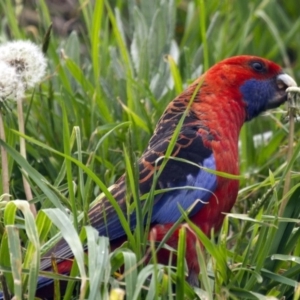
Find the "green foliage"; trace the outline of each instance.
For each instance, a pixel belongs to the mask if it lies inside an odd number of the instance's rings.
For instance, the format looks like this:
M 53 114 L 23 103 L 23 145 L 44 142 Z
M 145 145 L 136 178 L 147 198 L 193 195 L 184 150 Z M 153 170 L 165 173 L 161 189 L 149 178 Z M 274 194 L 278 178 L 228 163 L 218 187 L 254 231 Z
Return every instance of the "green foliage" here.
M 18 154 L 18 137 L 15 104 L 11 102 L 4 118 L 7 142 L 0 141 L 9 153 L 12 199 L 24 199 L 20 169 L 26 170 L 34 195 L 33 203 L 40 209 L 37 218 L 33 219 L 27 203 L 22 201 L 0 202 L 0 272 L 5 273 L 6 286 L 21 300 L 24 293 L 33 300 L 39 269 L 40 257 L 62 236 L 68 239 L 76 261 L 69 277 L 46 272 L 42 274 L 57 281 L 63 277 L 68 280 L 67 292 L 63 299 L 72 299 L 75 289 L 79 299 L 107 299 L 120 288 L 125 290 L 126 299 L 268 299 L 272 296 L 278 299 L 299 299 L 300 250 L 299 209 L 300 192 L 299 183 L 299 123 L 295 127 L 294 155 L 289 167 L 286 162 L 288 125 L 282 122 L 283 109 L 273 111 L 244 126 L 240 136 L 241 186 L 238 201 L 232 213 L 226 217 L 219 236 L 209 239 L 198 229 L 194 228 L 206 251 L 196 245 L 201 270 L 199 287 L 192 287 L 185 280 L 186 272 L 184 256 L 186 231 L 180 231 L 177 258 L 177 269 L 171 265 L 163 266 L 157 263 L 155 245 L 145 246 L 150 226 L 143 227 L 141 221 L 147 212 L 140 207 L 140 201 L 146 201 L 144 208 L 150 208 L 155 194 L 152 189 L 146 199 L 138 200 L 136 160 L 145 149 L 158 119 L 171 99 L 207 68 L 222 59 L 233 55 L 250 54 L 266 57 L 282 65 L 299 81 L 300 22 L 297 2 L 273 0 L 226 1 L 176 0 L 79 1 L 77 12 L 81 30 L 72 32 L 64 38 L 52 32 L 50 39 L 43 40 L 52 18 L 45 1 L 36 1 L 36 10 L 40 20 L 35 29 L 18 25 L 18 11 L 11 0 L 0 2 L 1 25 L 0 42 L 15 39 L 30 39 L 44 46 L 49 65 L 48 74 L 43 83 L 28 95 L 25 102 L 26 121 L 27 161 Z M 89 207 L 101 199 L 104 194 L 114 206 L 129 240 L 120 247 L 110 252 L 108 240 L 88 226 L 87 213 Z M 137 229 L 132 233 L 126 219 L 108 189 L 125 172 L 128 184 L 128 195 L 134 201 L 127 209 L 137 209 Z M 282 217 L 277 216 L 282 197 L 284 180 L 288 166 L 292 171 L 292 182 L 289 193 L 290 200 Z M 147 265 L 144 258 L 146 250 L 152 253 L 152 261 Z M 89 255 L 84 254 L 82 242 L 88 243 Z M 183 218 L 193 227 L 184 213 Z M 75 282 L 79 282 L 80 289 L 76 289 Z M 123 265 L 122 275 L 117 273 Z

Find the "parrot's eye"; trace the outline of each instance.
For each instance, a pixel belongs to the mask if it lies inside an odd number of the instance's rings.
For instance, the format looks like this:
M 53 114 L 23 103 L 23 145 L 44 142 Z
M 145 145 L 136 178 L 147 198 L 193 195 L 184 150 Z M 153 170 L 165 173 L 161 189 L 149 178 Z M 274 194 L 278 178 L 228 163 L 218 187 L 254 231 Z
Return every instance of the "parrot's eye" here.
M 251 67 L 252 67 L 254 71 L 262 73 L 266 72 L 266 67 L 264 63 L 256 61 L 252 62 L 251 63 Z

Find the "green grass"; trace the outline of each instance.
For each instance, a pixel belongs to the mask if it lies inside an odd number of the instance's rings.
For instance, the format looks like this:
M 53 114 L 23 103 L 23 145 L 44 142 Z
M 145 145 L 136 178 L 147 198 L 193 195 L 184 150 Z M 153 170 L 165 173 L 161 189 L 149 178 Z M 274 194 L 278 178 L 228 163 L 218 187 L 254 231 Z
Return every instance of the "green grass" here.
M 125 290 L 126 299 L 265 299 L 271 296 L 281 299 L 299 299 L 300 249 L 299 213 L 300 127 L 296 122 L 293 161 L 287 166 L 288 125 L 282 121 L 284 107 L 268 113 L 245 125 L 241 133 L 240 159 L 242 176 L 239 197 L 233 211 L 226 218 L 220 234 L 210 240 L 195 229 L 205 248 L 205 253 L 198 249 L 201 271 L 199 288 L 189 286 L 185 279 L 184 244 L 185 232 L 181 230 L 178 249 L 177 268 L 156 264 L 154 247 L 150 247 L 154 257 L 152 264 L 142 264 L 145 251 L 145 237 L 148 229 L 140 225 L 132 234 L 124 216 L 122 220 L 129 240 L 117 250 L 110 252 L 107 238 L 97 236 L 96 231 L 88 226 L 87 213 L 89 206 L 102 193 L 118 208 L 108 189 L 125 171 L 128 179 L 128 190 L 138 207 L 135 161 L 145 149 L 158 119 L 169 102 L 204 70 L 223 58 L 241 54 L 252 54 L 265 57 L 279 63 L 299 82 L 300 23 L 296 1 L 255 0 L 211 1 L 151 1 L 145 0 L 107 1 L 79 1 L 78 16 L 82 25 L 80 32 L 73 32 L 65 38 L 52 34 L 46 54 L 49 66 L 47 76 L 41 85 L 27 95 L 24 107 L 26 118 L 27 162 L 18 153 L 18 135 L 15 103 L 9 103 L 11 109 L 5 116 L 7 143 L 0 143 L 8 150 L 12 199 L 11 203 L 0 202 L 0 271 L 5 273 L 7 287 L 21 300 L 23 292 L 33 299 L 39 267 L 40 256 L 51 247 L 59 235 L 68 237 L 77 262 L 70 275 L 67 293 L 63 299 L 72 299 L 75 277 L 80 275 L 81 281 L 80 299 L 108 299 L 112 289 L 117 293 L 117 287 Z M 51 17 L 44 1 L 37 1 L 36 8 L 41 21 L 34 32 L 19 26 L 12 0 L 0 2 L 1 26 L 0 41 L 25 38 L 40 44 L 51 22 Z M 34 196 L 33 201 L 39 209 L 38 217 L 34 220 L 26 203 L 16 200 L 24 198 L 20 169 L 27 171 Z M 284 179 L 288 169 L 292 170 L 292 180 L 289 190 L 290 200 L 282 218 L 277 217 L 283 194 Z M 252 137 L 269 131 L 273 134 L 267 142 L 255 145 Z M 88 242 L 89 256 L 85 257 L 81 242 Z M 114 274 L 124 264 L 124 274 L 119 276 Z M 60 275 L 46 274 L 58 280 Z M 151 206 L 151 193 L 146 201 Z M 145 212 L 139 210 L 138 214 L 141 218 Z M 175 295 L 172 284 L 178 288 Z

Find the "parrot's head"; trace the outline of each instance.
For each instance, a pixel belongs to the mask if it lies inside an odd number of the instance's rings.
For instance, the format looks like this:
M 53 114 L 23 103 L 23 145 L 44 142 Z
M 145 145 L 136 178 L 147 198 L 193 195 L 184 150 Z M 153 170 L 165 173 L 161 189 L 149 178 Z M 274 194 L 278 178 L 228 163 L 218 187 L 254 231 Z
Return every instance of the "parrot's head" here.
M 293 86 L 297 86 L 295 80 L 284 72 L 280 66 L 271 61 L 255 56 L 248 56 L 237 56 L 226 59 L 217 64 L 208 71 L 207 75 L 213 79 L 217 85 L 219 84 L 224 87 L 224 83 L 233 95 L 245 108 L 245 120 L 248 121 L 255 117 L 260 113 L 268 109 L 278 107 L 287 100 L 286 88 Z

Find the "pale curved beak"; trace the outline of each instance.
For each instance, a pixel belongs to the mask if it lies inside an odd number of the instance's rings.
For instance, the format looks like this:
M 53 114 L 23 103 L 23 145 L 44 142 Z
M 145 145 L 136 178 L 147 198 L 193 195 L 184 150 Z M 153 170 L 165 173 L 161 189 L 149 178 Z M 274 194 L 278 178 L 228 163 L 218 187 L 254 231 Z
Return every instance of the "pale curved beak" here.
M 277 77 L 277 84 L 279 88 L 282 86 L 282 88 L 295 87 L 297 86 L 297 84 L 294 79 L 290 76 L 284 73 L 283 74 L 279 74 Z
M 287 74 L 283 73 L 280 73 L 276 78 L 277 91 L 275 95 L 267 104 L 267 109 L 275 108 L 279 106 L 284 103 L 287 99 L 287 94 L 286 89 L 290 87 L 297 87 L 297 83 L 296 82 L 292 77 Z

